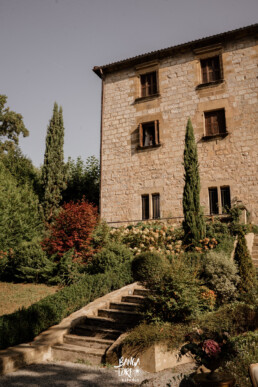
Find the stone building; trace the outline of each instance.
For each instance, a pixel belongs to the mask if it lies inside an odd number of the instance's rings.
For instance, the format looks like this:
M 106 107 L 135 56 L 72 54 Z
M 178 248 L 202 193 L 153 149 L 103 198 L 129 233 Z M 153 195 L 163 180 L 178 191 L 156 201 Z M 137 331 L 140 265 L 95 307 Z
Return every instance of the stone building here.
M 242 202 L 249 212 L 253 222 L 258 223 L 258 100 L 257 96 L 258 82 L 258 24 L 247 27 L 149 53 L 106 65 L 94 67 L 94 71 L 102 80 L 101 158 L 101 196 L 100 201 L 101 217 L 112 225 L 146 219 L 179 219 L 183 216 L 182 203 L 184 180 L 183 158 L 185 131 L 188 118 L 191 118 L 197 143 L 201 184 L 201 202 L 205 214 L 221 214 L 224 207 L 230 207 L 233 202 Z

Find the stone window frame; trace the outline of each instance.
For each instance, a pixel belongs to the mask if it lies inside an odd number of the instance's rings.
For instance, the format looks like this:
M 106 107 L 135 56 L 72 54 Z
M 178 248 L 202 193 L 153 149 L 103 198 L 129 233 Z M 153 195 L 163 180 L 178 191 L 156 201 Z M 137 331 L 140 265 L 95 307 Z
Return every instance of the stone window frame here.
M 135 67 L 135 71 L 137 78 L 137 95 L 134 102 L 139 103 L 151 100 L 160 97 L 159 84 L 159 62 L 155 61 L 151 61 L 153 62 L 144 63 L 139 65 Z M 142 96 L 141 76 L 149 74 L 156 72 L 156 93 L 151 94 L 146 96 Z
M 197 91 L 199 89 L 215 86 L 224 83 L 223 59 L 222 52 L 222 44 L 215 44 L 217 45 L 208 46 L 199 48 L 194 50 L 197 62 L 197 77 L 198 83 L 196 87 Z M 207 82 L 203 82 L 203 77 L 202 66 L 201 62 L 209 59 L 216 58 L 214 57 L 218 57 L 219 60 L 219 64 L 220 78 L 216 80 Z
M 209 208 L 209 211 L 210 215 L 218 215 L 223 214 L 227 211 L 226 210 L 223 206 L 223 205 L 227 199 L 226 198 L 224 194 L 225 193 L 229 194 L 229 198 L 228 203 L 229 203 L 228 208 L 231 208 L 231 190 L 229 185 L 223 185 L 221 186 L 216 186 L 208 187 Z M 217 210 L 213 212 L 211 208 L 217 207 Z M 215 199 L 214 197 L 214 193 L 216 197 Z
M 160 202 L 160 193 L 156 192 L 151 193 L 141 194 L 142 210 L 142 220 L 159 219 L 161 218 Z M 155 206 L 158 204 L 158 207 Z M 159 198 L 158 199 L 158 200 L 155 199 Z

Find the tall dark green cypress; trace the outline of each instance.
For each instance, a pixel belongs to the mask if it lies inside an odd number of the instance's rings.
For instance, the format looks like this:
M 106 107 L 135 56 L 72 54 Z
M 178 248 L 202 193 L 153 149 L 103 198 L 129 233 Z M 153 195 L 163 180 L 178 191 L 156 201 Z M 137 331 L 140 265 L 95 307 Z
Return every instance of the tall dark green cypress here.
M 183 196 L 183 209 L 184 217 L 183 226 L 185 237 L 184 244 L 190 248 L 198 245 L 199 241 L 205 237 L 205 225 L 202 211 L 200 205 L 200 183 L 197 148 L 195 141 L 192 124 L 189 118 L 186 128 L 184 158 L 184 167 L 185 171 L 184 178 L 185 182 Z
M 251 292 L 255 285 L 255 269 L 252 262 L 252 259 L 248 250 L 246 240 L 243 231 L 240 231 L 238 235 L 238 239 L 235 251 L 234 258 L 238 266 L 240 278 L 240 281 L 238 285 L 238 288 L 241 294 L 245 294 Z
M 53 110 L 53 114 L 47 130 L 46 140 L 46 144 L 42 174 L 42 179 L 44 192 L 43 197 L 43 208 L 46 221 L 50 221 L 58 208 L 62 197 L 61 193 L 65 188 L 65 179 L 66 181 L 63 149 L 64 143 L 64 133 L 63 114 L 61 106 L 58 110 L 58 104 L 55 102 Z

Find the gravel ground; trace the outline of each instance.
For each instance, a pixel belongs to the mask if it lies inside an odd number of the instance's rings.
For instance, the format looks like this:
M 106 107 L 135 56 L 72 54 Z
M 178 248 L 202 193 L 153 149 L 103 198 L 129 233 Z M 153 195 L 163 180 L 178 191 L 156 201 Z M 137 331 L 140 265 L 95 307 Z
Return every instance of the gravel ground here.
M 181 374 L 190 374 L 193 370 L 193 364 L 188 364 L 176 367 L 177 368 L 162 371 L 157 373 L 149 373 L 139 370 L 139 374 L 137 374 L 137 380 L 129 382 L 128 379 L 124 381 L 124 376 L 118 375 L 118 371 L 111 367 L 104 368 L 66 362 L 46 362 L 29 366 L 12 373 L 0 377 L 0 387 L 47 387 L 57 386 L 60 387 L 79 387 L 83 386 L 88 387 L 151 387 L 187 387 L 191 385 L 187 382 L 181 382 L 182 379 Z

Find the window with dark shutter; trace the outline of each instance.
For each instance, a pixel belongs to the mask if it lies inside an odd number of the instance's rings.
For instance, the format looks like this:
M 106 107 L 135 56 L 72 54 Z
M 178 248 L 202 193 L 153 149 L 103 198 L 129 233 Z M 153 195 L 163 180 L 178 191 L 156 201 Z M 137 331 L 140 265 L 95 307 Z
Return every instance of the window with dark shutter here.
M 141 85 L 141 97 L 145 97 L 150 96 L 157 93 L 157 72 L 155 71 L 153 72 L 152 72 L 140 75 Z
M 153 219 L 159 219 L 160 217 L 160 195 L 158 194 L 152 194 L 152 201 L 153 215 Z
M 220 188 L 221 192 L 221 197 L 222 213 L 227 212 L 227 210 L 231 208 L 230 190 L 230 188 L 229 186 L 225 186 Z
M 201 60 L 202 81 L 202 83 L 208 83 L 217 81 L 221 79 L 220 59 L 219 55 L 214 57 Z
M 218 191 L 216 187 L 214 188 L 209 188 L 209 198 L 210 212 L 211 216 L 213 214 L 217 214 L 219 213 L 218 200 Z
M 149 195 L 142 195 L 142 219 L 144 220 L 149 219 Z
M 225 113 L 224 109 L 213 111 L 204 113 L 205 119 L 205 134 L 206 136 L 210 136 L 222 134 L 226 133 Z
M 149 147 L 157 145 L 159 145 L 159 125 L 158 121 L 151 121 L 153 122 L 143 123 L 139 125 L 139 143 L 140 147 Z

